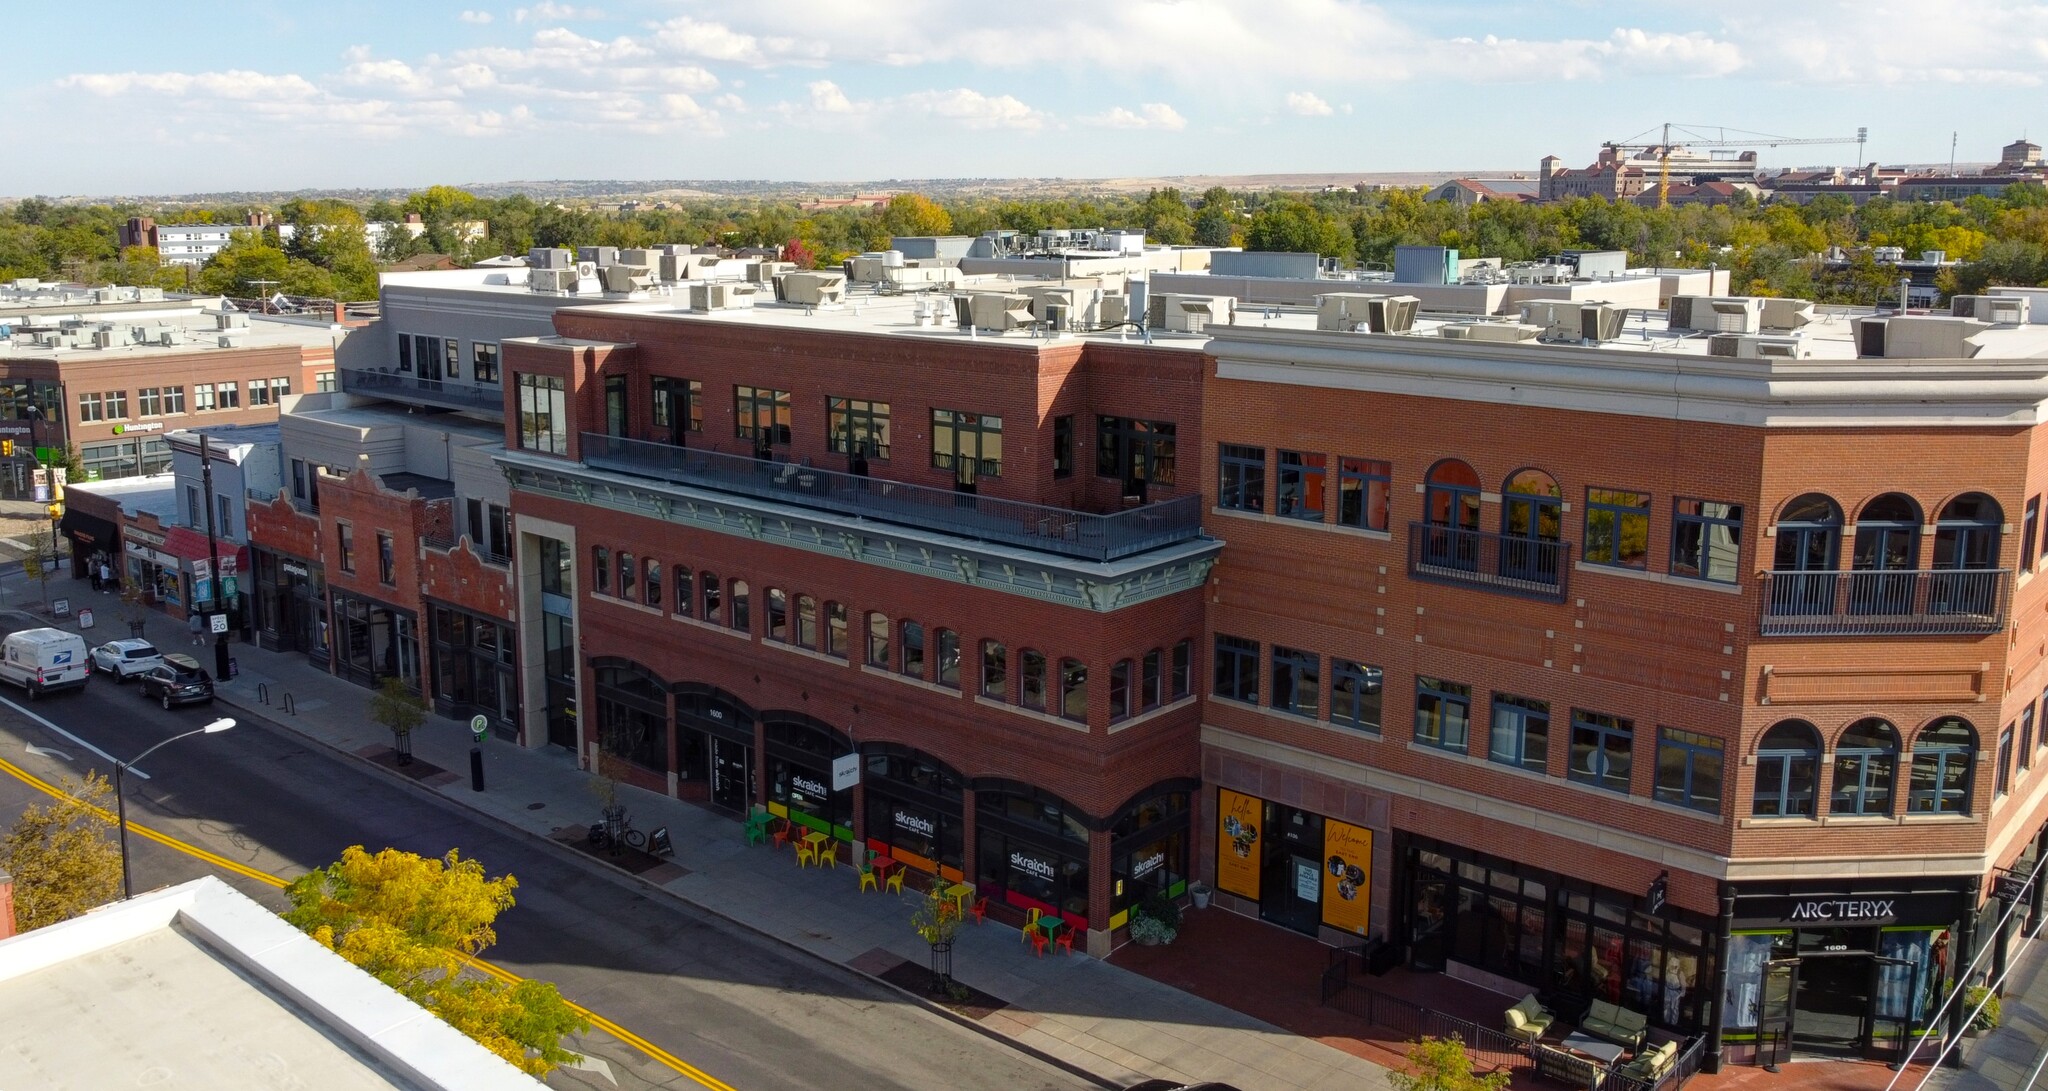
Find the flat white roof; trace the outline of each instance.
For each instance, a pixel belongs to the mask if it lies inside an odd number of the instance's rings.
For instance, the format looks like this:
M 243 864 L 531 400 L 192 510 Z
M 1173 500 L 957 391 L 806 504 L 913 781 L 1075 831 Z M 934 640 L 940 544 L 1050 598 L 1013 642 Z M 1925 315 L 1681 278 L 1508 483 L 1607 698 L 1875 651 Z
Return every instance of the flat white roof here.
M 17 319 L 13 338 L 0 338 L 0 361 L 22 359 L 92 362 L 198 352 L 277 347 L 335 348 L 350 332 L 346 326 L 243 312 L 249 325 L 231 330 L 219 330 L 215 312 L 190 311 L 142 316 L 80 312 L 39 313 L 31 319 Z M 79 319 L 87 343 L 77 348 L 40 345 L 23 329 L 56 326 L 68 318 Z M 103 349 L 91 345 L 91 331 L 101 326 L 111 326 L 114 344 Z M 161 345 L 159 333 L 167 328 L 172 334 L 172 345 Z M 131 331 L 144 329 L 147 340 L 138 344 Z M 224 348 L 219 341 L 225 333 L 231 343 Z
M 154 1086 L 173 1088 L 270 1088 L 531 1091 L 544 1086 L 296 930 L 259 904 L 209 876 L 101 908 L 87 915 L 0 942 L 0 1025 L 8 1029 L 0 1049 L 0 1087 L 79 1089 Z

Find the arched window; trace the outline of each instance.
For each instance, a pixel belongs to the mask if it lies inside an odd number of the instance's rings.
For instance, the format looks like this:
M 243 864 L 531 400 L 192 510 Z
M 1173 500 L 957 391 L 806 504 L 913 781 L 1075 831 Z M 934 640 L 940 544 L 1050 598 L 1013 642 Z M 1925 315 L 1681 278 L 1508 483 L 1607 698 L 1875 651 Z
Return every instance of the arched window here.
M 698 575 L 702 602 L 700 617 L 703 621 L 716 624 L 721 620 L 722 595 L 720 579 L 711 570 L 701 570 Z
M 813 597 L 799 594 L 796 599 L 796 643 L 805 649 L 814 650 L 818 647 L 818 609 L 817 602 Z
M 594 546 L 591 553 L 592 559 L 592 589 L 594 594 L 610 594 L 610 565 L 609 550 L 602 546 Z
M 638 573 L 633 553 L 621 550 L 617 556 L 618 580 L 618 594 L 621 599 L 632 601 L 635 597 Z
M 1027 648 L 1022 651 L 1020 662 L 1020 703 L 1027 708 L 1042 711 L 1046 708 L 1047 684 L 1046 680 L 1047 658 L 1042 652 Z
M 1425 521 L 1428 525 L 1421 544 L 1423 563 L 1473 572 L 1477 568 L 1480 495 L 1479 478 L 1468 464 L 1452 459 L 1439 462 L 1427 474 L 1425 492 Z
M 1851 725 L 1836 743 L 1831 814 L 1887 816 L 1892 814 L 1899 742 L 1896 729 L 1884 719 L 1868 718 Z
M 1913 744 L 1908 810 L 1912 814 L 1969 814 L 1970 789 L 1976 740 L 1975 730 L 1968 722 L 1956 717 L 1948 717 L 1933 723 L 1923 730 Z
M 636 664 L 614 662 L 595 667 L 594 678 L 599 740 L 605 754 L 656 773 L 667 773 L 669 764 L 667 687 L 659 678 Z
M 1820 494 L 1805 494 L 1789 502 L 1780 513 L 1775 534 L 1774 575 L 1770 584 L 1769 612 L 1775 615 L 1833 614 L 1839 577 L 1836 570 L 1842 522 L 1841 508 L 1830 498 Z
M 663 571 L 661 563 L 651 557 L 645 561 L 644 602 L 648 605 L 659 609 L 662 604 L 662 575 Z
M 1064 659 L 1060 665 L 1060 693 L 1061 699 L 1060 714 L 1066 719 L 1085 722 L 1087 717 L 1088 695 L 1088 673 L 1086 665 L 1076 659 Z
M 1500 574 L 1506 577 L 1552 583 L 1556 581 L 1559 564 L 1559 543 L 1561 535 L 1561 492 L 1555 480 L 1541 470 L 1523 469 L 1511 476 L 1503 486 L 1502 536 Z
M 1991 615 L 1999 609 L 1999 561 L 2002 509 L 1994 500 L 1982 493 L 1969 493 L 1952 500 L 1942 510 L 1937 520 L 1932 568 L 1940 570 L 1930 581 L 1929 613 Z
M 843 603 L 829 600 L 826 604 L 826 653 L 844 659 L 848 657 L 850 642 L 847 607 Z
M 749 589 L 746 581 L 735 578 L 728 582 L 728 627 L 747 633 L 751 632 Z
M 920 679 L 924 678 L 925 652 L 925 631 L 922 624 L 913 620 L 906 620 L 901 623 L 901 660 L 900 673 Z
M 1813 725 L 1802 720 L 1787 720 L 1774 725 L 1765 732 L 1758 747 L 1752 813 L 1759 817 L 1815 817 L 1816 790 L 1820 748 L 1819 735 Z
M 1868 503 L 1858 516 L 1852 555 L 1852 569 L 1849 608 L 1851 613 L 1889 615 L 1912 613 L 1922 513 L 1916 501 L 1900 493 L 1888 493 Z
M 878 612 L 870 612 L 867 616 L 867 635 L 866 662 L 872 666 L 887 668 L 891 661 L 892 634 L 890 621 L 885 615 Z
M 788 601 L 786 593 L 782 588 L 768 587 L 765 592 L 766 608 L 765 628 L 764 637 L 769 640 L 786 643 L 789 639 L 789 622 Z
M 1133 661 L 1125 659 L 1113 664 L 1109 687 L 1109 720 L 1114 723 L 1129 717 L 1133 705 L 1131 691 Z
M 687 566 L 678 564 L 673 568 L 673 604 L 675 613 L 680 616 L 689 617 L 695 608 L 695 591 L 691 571 Z
M 960 638 L 956 631 L 940 627 L 935 634 L 936 656 L 936 679 L 939 684 L 957 689 L 960 684 Z

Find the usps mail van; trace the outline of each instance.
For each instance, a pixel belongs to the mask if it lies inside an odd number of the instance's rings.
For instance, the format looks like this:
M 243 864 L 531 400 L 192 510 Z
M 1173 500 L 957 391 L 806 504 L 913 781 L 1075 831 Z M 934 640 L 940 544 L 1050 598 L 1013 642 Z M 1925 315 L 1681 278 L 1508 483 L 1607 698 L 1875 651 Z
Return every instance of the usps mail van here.
M 79 635 L 54 628 L 39 628 L 13 632 L 0 641 L 0 680 L 22 687 L 31 700 L 48 692 L 69 688 L 84 688 L 89 676 L 87 650 L 84 641 Z

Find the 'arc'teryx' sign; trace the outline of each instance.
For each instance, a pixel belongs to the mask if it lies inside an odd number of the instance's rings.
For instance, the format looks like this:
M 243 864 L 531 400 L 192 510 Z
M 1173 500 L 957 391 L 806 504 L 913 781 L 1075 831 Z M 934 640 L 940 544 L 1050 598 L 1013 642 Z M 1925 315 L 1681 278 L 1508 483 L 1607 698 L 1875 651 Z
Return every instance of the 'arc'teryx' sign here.
M 1888 922 L 1896 919 L 1896 902 L 1891 899 L 1810 899 L 1795 902 L 1787 919 L 1794 921 L 1832 921 L 1869 923 Z

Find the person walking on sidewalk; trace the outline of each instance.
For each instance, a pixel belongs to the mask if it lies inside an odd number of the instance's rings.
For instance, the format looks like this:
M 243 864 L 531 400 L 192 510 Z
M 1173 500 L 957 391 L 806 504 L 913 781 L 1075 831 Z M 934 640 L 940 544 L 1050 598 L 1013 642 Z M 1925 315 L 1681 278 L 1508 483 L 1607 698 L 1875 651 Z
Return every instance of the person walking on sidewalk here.
M 111 592 L 118 591 L 118 584 L 115 579 L 109 558 L 103 554 L 99 566 L 99 589 L 103 592 Z
M 88 560 L 87 567 L 92 590 L 98 592 L 103 589 L 102 568 L 97 556 Z
M 191 643 L 196 646 L 204 643 L 204 636 L 205 618 L 199 613 L 195 611 L 188 614 L 188 628 L 191 638 Z

